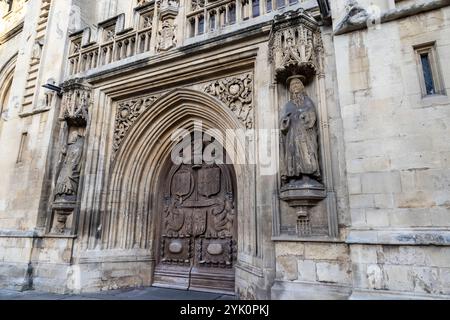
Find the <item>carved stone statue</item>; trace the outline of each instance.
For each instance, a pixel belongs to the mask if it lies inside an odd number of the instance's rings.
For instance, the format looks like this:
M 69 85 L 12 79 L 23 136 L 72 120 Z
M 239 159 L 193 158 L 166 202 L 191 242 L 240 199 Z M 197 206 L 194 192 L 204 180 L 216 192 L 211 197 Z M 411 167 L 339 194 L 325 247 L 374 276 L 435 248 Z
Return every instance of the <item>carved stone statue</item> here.
M 297 209 L 297 218 L 296 231 L 298 236 L 309 236 L 313 233 L 310 221 L 310 215 L 309 208 L 315 205 L 326 197 L 325 187 L 321 182 L 321 177 L 319 159 L 318 131 L 316 109 L 312 100 L 306 95 L 304 86 L 300 76 L 297 77 L 293 77 L 289 84 L 290 100 L 284 107 L 281 113 L 280 125 L 281 135 L 281 170 L 282 186 L 280 192 L 280 198 L 291 206 Z
M 320 179 L 318 135 L 316 109 L 313 102 L 304 92 L 304 86 L 302 82 L 299 78 L 293 78 L 290 82 L 289 89 L 291 97 L 289 102 L 285 105 L 282 111 L 280 127 L 282 135 L 282 154 L 284 166 L 283 165 L 281 174 L 283 182 L 287 183 L 291 180 L 301 180 L 305 178 L 312 178 L 316 180 Z
M 75 131 L 70 134 L 66 148 L 62 152 L 63 159 L 62 162 L 62 166 L 57 181 L 55 195 L 55 200 L 70 200 L 74 201 L 78 190 L 79 179 L 81 168 L 81 160 L 84 142 L 84 137 L 77 131 Z
M 158 32 L 159 36 L 157 47 L 158 52 L 168 50 L 176 46 L 177 41 L 176 40 L 176 26 L 169 20 L 165 20 L 162 24 L 162 29 Z

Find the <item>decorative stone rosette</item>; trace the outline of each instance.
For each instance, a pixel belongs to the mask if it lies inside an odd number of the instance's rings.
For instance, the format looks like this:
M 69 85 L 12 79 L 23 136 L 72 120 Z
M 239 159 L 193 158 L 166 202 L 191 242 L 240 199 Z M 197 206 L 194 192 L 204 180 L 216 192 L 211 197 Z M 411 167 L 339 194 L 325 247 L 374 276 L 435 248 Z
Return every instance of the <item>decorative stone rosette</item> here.
M 233 77 L 217 80 L 208 85 L 204 88 L 204 92 L 209 94 L 217 98 L 225 104 L 237 117 L 244 125 L 248 129 L 252 129 L 254 125 L 253 112 L 253 76 L 250 74 L 246 74 L 242 76 Z
M 133 124 L 145 110 L 146 110 L 157 100 L 157 96 L 151 95 L 153 96 L 142 97 L 144 98 L 133 99 L 119 104 L 116 116 L 114 133 L 113 152 L 117 152 L 126 134 L 130 128 Z

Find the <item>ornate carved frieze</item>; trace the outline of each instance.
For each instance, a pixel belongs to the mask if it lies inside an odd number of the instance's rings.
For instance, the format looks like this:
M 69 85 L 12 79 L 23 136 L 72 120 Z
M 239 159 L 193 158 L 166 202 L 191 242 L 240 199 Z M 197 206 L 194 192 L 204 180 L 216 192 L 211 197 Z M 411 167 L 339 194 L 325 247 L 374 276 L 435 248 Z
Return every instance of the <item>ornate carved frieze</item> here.
M 216 97 L 229 107 L 248 130 L 254 127 L 253 105 L 253 75 L 249 73 L 242 76 L 231 77 L 215 81 L 205 87 L 204 92 Z
M 119 104 L 116 116 L 114 133 L 113 152 L 117 152 L 121 144 L 123 139 L 130 128 L 133 124 L 145 110 L 149 108 L 158 97 L 158 96 L 153 95 L 145 97 L 134 99 L 124 102 Z
M 322 51 L 323 47 L 318 22 L 308 13 L 302 9 L 295 11 L 290 11 L 283 14 L 275 16 L 269 43 L 269 59 L 274 68 L 275 77 L 277 81 L 284 82 L 291 76 L 298 75 L 303 75 L 308 83 L 314 75 L 320 72 L 322 64 L 320 60 L 322 58 L 317 53 Z

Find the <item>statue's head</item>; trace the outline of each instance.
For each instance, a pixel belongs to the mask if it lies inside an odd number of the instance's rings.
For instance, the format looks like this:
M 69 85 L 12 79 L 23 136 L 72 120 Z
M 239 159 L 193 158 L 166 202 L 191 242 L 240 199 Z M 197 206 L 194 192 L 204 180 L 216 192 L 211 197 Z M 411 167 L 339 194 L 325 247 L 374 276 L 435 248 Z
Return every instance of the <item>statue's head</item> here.
M 301 79 L 296 77 L 290 80 L 289 86 L 289 90 L 291 94 L 298 94 L 303 93 L 303 92 L 305 88 L 303 83 Z
M 75 143 L 80 135 L 78 131 L 74 130 L 76 131 L 71 132 L 68 139 L 68 143 L 71 144 Z

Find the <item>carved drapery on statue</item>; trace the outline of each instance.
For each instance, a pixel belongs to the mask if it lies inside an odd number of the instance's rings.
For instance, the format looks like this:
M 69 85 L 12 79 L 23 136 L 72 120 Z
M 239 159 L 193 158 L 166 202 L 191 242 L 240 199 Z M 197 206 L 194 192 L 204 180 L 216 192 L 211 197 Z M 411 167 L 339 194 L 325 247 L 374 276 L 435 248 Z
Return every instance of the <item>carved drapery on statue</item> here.
M 301 180 L 305 178 L 320 179 L 318 136 L 317 118 L 315 105 L 309 97 L 305 95 L 303 83 L 299 78 L 293 78 L 290 82 L 290 90 L 291 99 L 284 107 L 281 114 L 280 127 L 282 135 L 282 162 L 281 175 L 283 182 L 288 183 L 292 180 Z
M 88 120 L 88 112 L 91 99 L 91 93 L 89 88 L 83 85 L 80 81 L 74 80 L 63 85 L 63 93 L 62 106 L 60 115 L 61 127 L 61 131 L 60 136 L 62 140 L 59 161 L 57 166 L 52 208 L 52 218 L 49 231 L 55 233 L 64 233 L 70 231 L 67 225 L 69 217 L 74 221 L 77 210 L 80 185 L 80 178 L 83 162 L 83 154 L 85 143 L 85 133 Z
M 67 145 L 61 152 L 62 159 L 61 160 L 61 167 L 55 189 L 55 201 L 76 201 L 76 197 L 78 189 L 81 168 L 81 164 L 84 142 L 84 137 L 77 131 L 73 131 L 70 136 Z
M 312 234 L 312 229 L 310 223 L 310 212 L 309 208 L 316 205 L 327 196 L 322 180 L 320 160 L 320 153 L 318 117 L 316 107 L 313 101 L 306 93 L 305 86 L 311 83 L 317 75 L 323 73 L 323 49 L 322 40 L 318 23 L 312 16 L 302 9 L 281 15 L 275 16 L 269 43 L 269 59 L 272 65 L 275 79 L 278 83 L 285 85 L 289 94 L 289 101 L 280 108 L 280 172 L 281 180 L 280 199 L 286 202 L 289 206 L 297 209 L 297 221 L 296 230 L 298 236 L 308 236 Z

